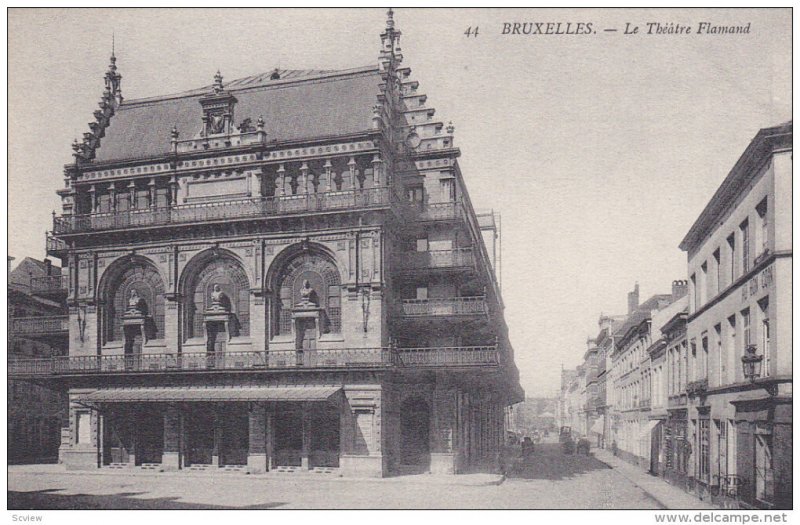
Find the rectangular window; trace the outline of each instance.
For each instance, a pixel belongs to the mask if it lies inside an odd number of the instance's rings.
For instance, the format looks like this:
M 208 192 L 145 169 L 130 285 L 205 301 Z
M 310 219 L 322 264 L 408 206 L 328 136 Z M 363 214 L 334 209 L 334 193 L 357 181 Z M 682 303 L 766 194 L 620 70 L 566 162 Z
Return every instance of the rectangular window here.
M 441 196 L 444 202 L 456 202 L 455 179 L 450 178 L 448 179 L 440 180 L 441 192 Z
M 728 253 L 729 269 L 729 273 L 730 285 L 736 280 L 736 248 L 735 235 L 731 234 L 727 239 L 727 243 L 729 247 Z
M 76 412 L 76 444 L 91 444 L 91 416 L 90 412 Z
M 696 311 L 699 305 L 699 297 L 696 274 L 692 274 L 690 278 L 690 292 L 691 308 L 692 312 Z
M 714 264 L 714 295 L 719 294 L 723 287 L 722 281 L 721 270 L 721 256 L 720 249 L 718 248 L 713 252 Z
M 762 377 L 769 377 L 771 368 L 770 334 L 769 307 L 769 302 L 767 297 L 759 301 L 759 305 L 761 320 L 761 340 L 760 349 L 763 356 L 762 373 Z
M 424 200 L 424 192 L 422 186 L 416 186 L 412 187 L 409 187 L 407 191 L 408 199 L 411 203 L 418 204 L 422 204 Z
M 749 221 L 745 220 L 740 226 L 741 238 L 742 240 L 741 257 L 742 275 L 748 272 L 750 268 L 750 242 Z
M 708 294 L 708 279 L 707 275 L 708 273 L 707 262 L 703 262 L 703 264 L 701 265 L 699 281 L 699 306 L 703 305 L 707 302 Z
M 428 241 L 427 237 L 416 238 L 416 251 L 420 252 L 424 252 L 428 251 Z
M 760 244 L 761 254 L 767 251 L 769 246 L 768 219 L 767 213 L 768 209 L 768 200 L 766 196 L 756 208 L 757 213 L 760 221 Z
M 702 353 L 700 357 L 701 360 L 700 367 L 701 374 L 699 379 L 707 379 L 709 376 L 709 344 L 707 336 L 703 336 L 701 341 L 701 345 Z
M 421 287 L 417 287 L 416 290 L 416 299 L 423 300 L 427 300 L 428 298 L 428 288 L 425 286 Z
M 726 356 L 729 360 L 734 359 L 737 354 L 736 351 L 736 318 L 734 314 L 728 318 L 728 335 L 726 339 Z M 731 369 L 728 370 L 728 381 L 732 382 L 736 382 L 736 370 L 740 370 L 742 367 L 737 367 L 734 362 Z
M 742 321 L 742 352 L 752 343 L 751 338 L 750 311 L 749 308 L 741 311 Z
M 694 381 L 698 379 L 698 367 L 697 350 L 696 341 L 692 340 L 691 345 L 690 368 L 688 381 Z
M 698 473 L 701 480 L 708 482 L 709 480 L 710 468 L 710 452 L 709 419 L 701 419 L 698 421 L 699 425 L 699 456 Z
M 725 355 L 725 351 L 723 343 L 722 328 L 722 324 L 718 324 L 714 327 L 716 338 L 717 369 L 716 373 L 717 383 L 718 387 L 726 383 L 726 372 L 727 356 Z
M 717 484 L 721 485 L 725 484 L 723 480 L 727 477 L 727 452 L 728 448 L 727 441 L 727 421 L 714 420 L 715 428 L 718 437 L 717 444 L 717 480 Z

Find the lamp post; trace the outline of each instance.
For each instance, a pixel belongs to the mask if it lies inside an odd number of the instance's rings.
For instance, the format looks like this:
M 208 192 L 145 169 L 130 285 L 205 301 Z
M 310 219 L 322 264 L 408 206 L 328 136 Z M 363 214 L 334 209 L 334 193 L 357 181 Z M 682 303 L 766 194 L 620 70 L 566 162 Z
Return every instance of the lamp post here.
M 754 383 L 756 379 L 761 376 L 761 369 L 763 362 L 763 356 L 756 353 L 757 349 L 756 345 L 751 344 L 746 347 L 744 355 L 741 358 L 743 373 L 744 377 L 752 383 Z
M 757 354 L 757 348 L 755 344 L 751 344 L 746 347 L 744 355 L 741 358 L 743 373 L 744 377 L 752 383 L 755 383 L 756 379 L 761 377 L 762 368 L 764 356 Z M 777 384 L 765 384 L 764 387 L 771 396 L 776 396 L 778 392 Z

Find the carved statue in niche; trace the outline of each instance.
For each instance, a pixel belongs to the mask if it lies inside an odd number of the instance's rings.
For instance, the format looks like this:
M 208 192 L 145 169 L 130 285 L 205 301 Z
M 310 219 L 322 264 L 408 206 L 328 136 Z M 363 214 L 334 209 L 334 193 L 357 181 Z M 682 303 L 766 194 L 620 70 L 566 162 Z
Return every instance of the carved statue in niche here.
M 301 299 L 297 306 L 318 306 L 318 296 L 316 292 L 310 283 L 308 279 L 304 279 L 303 286 L 300 290 L 300 297 Z
M 224 116 L 220 114 L 221 115 L 209 115 L 208 122 L 208 126 L 209 134 L 219 134 L 224 132 L 224 128 L 225 120 Z
M 209 310 L 217 312 L 229 312 L 231 308 L 231 302 L 229 297 L 222 290 L 219 284 L 215 284 L 211 296 L 211 302 Z
M 132 289 L 130 292 L 128 302 L 128 306 L 126 310 L 126 315 L 133 315 L 140 316 L 146 314 L 146 304 L 144 300 L 139 296 L 136 289 Z

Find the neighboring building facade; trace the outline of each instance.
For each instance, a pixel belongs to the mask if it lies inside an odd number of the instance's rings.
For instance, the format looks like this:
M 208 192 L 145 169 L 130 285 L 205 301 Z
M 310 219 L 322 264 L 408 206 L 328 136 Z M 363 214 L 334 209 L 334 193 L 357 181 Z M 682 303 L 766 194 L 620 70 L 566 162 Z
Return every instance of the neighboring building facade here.
M 389 12 L 378 65 L 343 71 L 276 71 L 226 83 L 218 72 L 211 86 L 171 96 L 123 102 L 114 56 L 106 78 L 106 89 L 90 131 L 75 147 L 75 162 L 66 167 L 62 217 L 56 217 L 47 249 L 69 268 L 69 359 L 53 361 L 46 371 L 70 391 L 70 420 L 64 459 L 70 468 L 122 467 L 247 470 L 251 472 L 310 470 L 374 476 L 416 471 L 455 473 L 495 467 L 504 438 L 507 407 L 524 399 L 508 336 L 494 262 L 483 242 L 483 230 L 497 228 L 495 221 L 478 222 L 460 171 L 452 126 L 440 123 L 402 61 L 393 16 Z M 11 372 L 35 378 L 42 363 L 29 362 Z
M 596 402 L 597 417 L 590 430 L 590 437 L 594 438 L 597 446 L 603 448 L 609 448 L 611 444 L 611 428 L 613 408 L 613 389 L 609 387 L 614 383 L 610 381 L 612 364 L 611 358 L 615 344 L 614 343 L 615 333 L 625 320 L 627 316 L 609 316 L 601 314 L 598 323 L 600 330 L 595 340 L 598 355 L 597 378 L 598 392 Z
M 650 459 L 651 432 L 655 424 L 649 420 L 650 402 L 650 383 L 652 375 L 648 350 L 652 344 L 651 321 L 652 314 L 668 305 L 672 299 L 671 295 L 655 295 L 638 306 L 638 283 L 629 297 L 629 314 L 626 320 L 615 333 L 615 345 L 612 357 L 614 400 L 614 438 L 617 454 L 632 463 L 648 468 Z
M 689 292 L 687 378 L 689 439 L 693 451 L 689 466 L 693 489 L 702 496 L 737 501 L 739 505 L 757 508 L 792 508 L 792 172 L 792 122 L 759 131 L 682 241 L 681 247 L 688 255 Z M 745 377 L 741 359 L 746 355 L 759 361 L 758 377 Z
M 53 266 L 49 260 L 41 261 L 26 256 L 8 275 L 8 362 L 12 363 L 18 360 L 66 355 L 68 350 L 68 337 L 66 297 L 66 281 L 59 267 Z M 65 393 L 46 384 L 9 379 L 8 384 L 8 463 L 31 463 L 54 462 L 58 460 L 62 425 L 67 421 L 67 399 Z

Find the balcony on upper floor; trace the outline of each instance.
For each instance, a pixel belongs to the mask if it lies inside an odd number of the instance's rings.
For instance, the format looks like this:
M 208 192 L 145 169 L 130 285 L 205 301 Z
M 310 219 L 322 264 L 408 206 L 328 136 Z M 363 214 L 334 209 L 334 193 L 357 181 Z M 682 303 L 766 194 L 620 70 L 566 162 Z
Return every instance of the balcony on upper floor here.
M 66 314 L 59 316 L 21 317 L 11 318 L 11 331 L 13 335 L 31 338 L 57 336 L 64 336 L 68 335 L 69 329 L 69 318 Z
M 168 374 L 246 372 L 272 372 L 327 369 L 335 369 L 442 368 L 496 367 L 500 364 L 499 353 L 496 346 L 479 347 L 381 348 L 357 348 L 275 351 L 174 353 L 106 355 L 98 356 L 64 356 L 34 359 L 11 359 L 8 364 L 9 377 L 20 378 L 83 376 L 91 375 Z
M 69 288 L 69 275 L 48 275 L 50 276 L 34 277 L 30 278 L 30 289 L 31 293 L 39 295 L 66 295 Z
M 179 225 L 208 222 L 259 219 L 264 218 L 332 212 L 345 212 L 357 209 L 369 209 L 389 206 L 393 198 L 393 192 L 387 187 L 326 192 L 193 203 L 158 208 L 154 207 L 128 210 L 54 217 L 53 233 L 60 235 L 147 227 Z
M 468 316 L 487 316 L 489 311 L 485 296 L 471 296 L 469 297 L 462 297 L 427 299 L 406 299 L 402 301 L 402 315 L 407 318 L 442 318 Z
M 400 259 L 400 271 L 405 272 L 414 272 L 432 270 L 452 270 L 475 269 L 475 259 L 472 248 L 453 249 L 424 251 L 413 251 L 403 253 Z
M 412 219 L 417 222 L 442 221 L 459 221 L 465 219 L 466 214 L 462 201 L 448 201 L 442 202 L 410 203 L 410 209 L 412 213 Z

